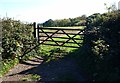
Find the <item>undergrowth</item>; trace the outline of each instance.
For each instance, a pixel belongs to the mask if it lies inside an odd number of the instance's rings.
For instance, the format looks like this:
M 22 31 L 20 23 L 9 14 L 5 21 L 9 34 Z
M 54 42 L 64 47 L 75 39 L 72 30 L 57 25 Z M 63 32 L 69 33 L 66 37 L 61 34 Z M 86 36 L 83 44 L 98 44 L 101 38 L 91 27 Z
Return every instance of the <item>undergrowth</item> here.
M 19 63 L 19 60 L 17 58 L 13 60 L 7 60 L 7 59 L 1 62 L 3 63 L 2 64 L 1 63 L 2 67 L 0 71 L 0 77 L 4 76 L 4 74 L 5 74 L 12 68 Z

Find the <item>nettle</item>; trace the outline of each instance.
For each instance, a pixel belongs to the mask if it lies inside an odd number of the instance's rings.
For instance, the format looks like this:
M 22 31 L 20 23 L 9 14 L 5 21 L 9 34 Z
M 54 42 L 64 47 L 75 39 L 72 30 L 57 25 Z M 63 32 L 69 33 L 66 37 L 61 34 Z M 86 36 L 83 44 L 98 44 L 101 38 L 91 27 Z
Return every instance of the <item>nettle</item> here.
M 5 59 L 9 59 L 20 58 L 21 55 L 22 57 L 22 55 L 26 50 L 30 49 L 31 45 L 35 44 L 35 42 L 34 44 L 35 40 L 32 34 L 32 26 L 29 24 L 25 24 L 19 21 L 17 21 L 13 20 L 9 18 L 5 19 L 7 18 L 3 19 L 2 20 L 2 28 L 3 26 L 2 31 L 2 50 L 3 48 L 2 54 L 2 58 Z

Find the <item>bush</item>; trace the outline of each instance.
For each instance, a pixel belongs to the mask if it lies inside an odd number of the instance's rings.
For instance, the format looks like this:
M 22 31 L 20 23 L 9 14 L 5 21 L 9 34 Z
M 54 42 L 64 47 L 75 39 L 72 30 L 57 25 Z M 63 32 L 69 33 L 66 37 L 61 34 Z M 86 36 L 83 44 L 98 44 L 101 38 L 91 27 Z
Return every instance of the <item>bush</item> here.
M 85 44 L 87 45 L 84 45 L 82 50 L 87 50 L 82 54 L 87 54 L 88 57 L 91 58 L 92 62 L 90 66 L 91 66 L 92 70 L 86 70 L 89 71 L 91 74 L 92 72 L 93 80 L 99 81 L 97 80 L 102 81 L 106 80 L 107 81 L 111 81 L 120 80 L 120 64 L 119 66 L 120 54 L 119 48 L 120 50 L 120 36 L 119 38 L 120 32 L 120 15 L 120 11 L 113 11 L 115 12 L 111 12 L 102 14 L 94 14 L 88 17 L 87 20 L 87 27 L 85 32 L 87 33 L 85 37 Z M 89 61 L 88 63 L 90 63 Z
M 2 54 L 2 58 L 5 59 L 14 59 L 16 58 L 21 59 L 22 56 L 25 52 L 26 51 L 31 48 L 31 47 L 36 45 L 36 43 L 32 33 L 32 26 L 29 24 L 25 24 L 19 21 L 13 20 L 9 18 L 5 18 L 3 19 L 2 20 L 2 25 L 3 29 L 2 30 L 2 50 L 3 48 Z

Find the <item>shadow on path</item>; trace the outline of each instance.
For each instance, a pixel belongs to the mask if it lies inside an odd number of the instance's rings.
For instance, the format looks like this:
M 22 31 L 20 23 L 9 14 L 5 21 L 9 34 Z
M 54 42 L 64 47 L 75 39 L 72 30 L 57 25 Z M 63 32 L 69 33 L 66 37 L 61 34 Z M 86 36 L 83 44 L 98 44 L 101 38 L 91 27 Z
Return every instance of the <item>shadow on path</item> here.
M 89 80 L 87 76 L 85 74 L 80 68 L 77 64 L 76 61 L 71 58 L 67 57 L 64 58 L 56 61 L 51 61 L 47 63 L 42 63 L 37 66 L 32 68 L 18 73 L 19 75 L 26 74 L 35 74 L 40 75 L 42 79 L 39 81 L 85 81 Z

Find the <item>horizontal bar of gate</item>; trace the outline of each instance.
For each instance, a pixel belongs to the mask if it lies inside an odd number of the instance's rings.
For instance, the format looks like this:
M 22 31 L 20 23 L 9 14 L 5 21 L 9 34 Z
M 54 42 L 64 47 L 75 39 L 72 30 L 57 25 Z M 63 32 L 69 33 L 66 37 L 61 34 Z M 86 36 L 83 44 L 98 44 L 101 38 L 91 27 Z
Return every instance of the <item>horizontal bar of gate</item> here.
M 60 43 L 67 42 L 65 41 L 60 41 L 56 40 L 58 41 L 55 40 L 56 42 Z M 46 40 L 46 41 L 53 42 L 55 41 L 50 40 Z M 70 43 L 74 44 L 74 42 L 68 42 L 66 43 Z M 44 39 L 39 40 L 42 41 L 44 41 Z M 77 44 L 81 44 L 83 43 L 79 43 Z
M 83 34 L 79 34 L 71 33 L 67 33 L 66 34 L 73 35 L 85 35 Z M 51 34 L 54 32 L 46 32 L 46 33 Z M 56 33 L 57 34 L 64 34 L 66 33 Z M 44 33 L 45 32 L 38 32 L 40 33 Z
M 62 45 L 50 44 L 45 43 L 41 43 L 39 44 L 45 45 L 56 46 L 60 46 Z M 64 46 L 62 47 L 66 47 L 77 48 L 81 48 L 78 46 Z
M 66 37 L 64 37 L 61 36 L 61 37 L 56 36 L 52 36 L 52 38 L 56 38 L 65 39 L 70 39 Z M 38 36 L 42 39 L 43 38 L 47 38 L 49 36 Z M 83 40 L 83 38 L 73 38 L 76 40 Z M 41 40 L 40 39 L 40 41 L 41 41 Z
M 49 28 L 45 27 L 38 27 L 38 28 L 46 30 L 48 29 L 49 30 L 72 30 L 79 31 L 83 31 L 83 29 L 73 28 L 58 28 L 60 27 L 56 28 L 51 28 L 47 27 Z

